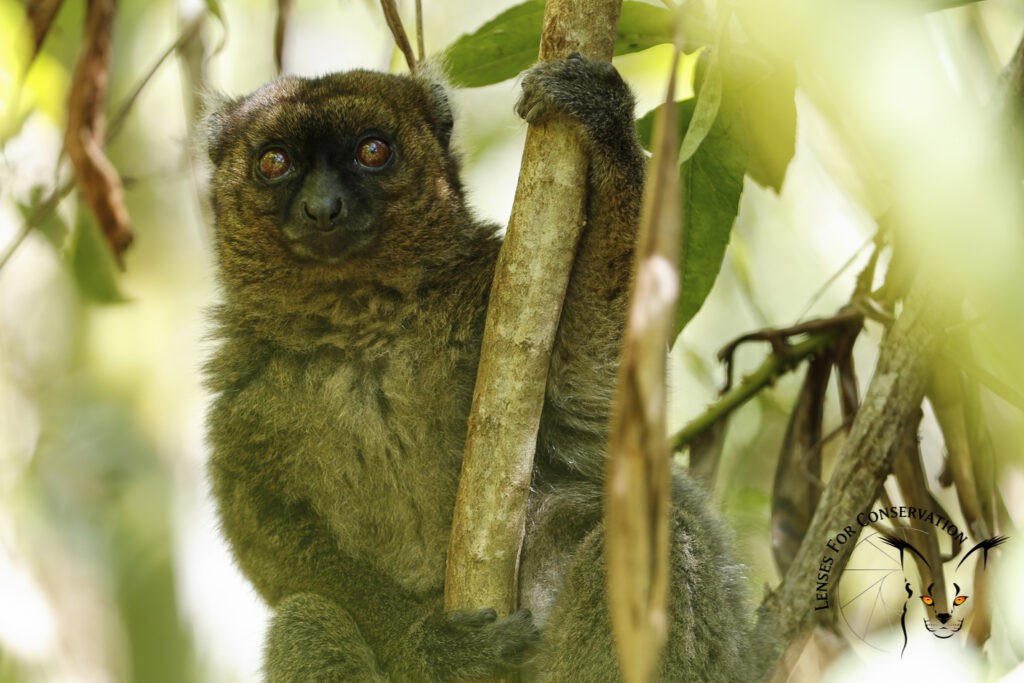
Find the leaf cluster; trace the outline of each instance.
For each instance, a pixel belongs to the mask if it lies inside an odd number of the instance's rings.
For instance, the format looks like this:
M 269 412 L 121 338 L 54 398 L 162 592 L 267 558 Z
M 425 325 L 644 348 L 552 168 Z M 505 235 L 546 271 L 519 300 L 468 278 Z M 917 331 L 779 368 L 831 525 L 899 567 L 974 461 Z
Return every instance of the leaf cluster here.
M 764 185 L 780 191 L 794 149 L 796 118 L 794 96 L 796 81 L 792 65 L 772 61 L 730 23 L 727 11 L 712 27 L 708 14 L 715 6 L 693 1 L 685 5 L 681 18 L 687 39 L 683 50 L 700 53 L 694 84 L 696 96 L 678 104 L 677 123 L 683 177 L 681 262 L 682 294 L 677 306 L 674 336 L 678 335 L 704 303 L 719 272 L 738 211 L 746 174 Z M 509 9 L 451 44 L 442 55 L 453 84 L 463 87 L 480 87 L 512 78 L 534 62 L 539 42 L 544 8 L 543 0 L 528 0 Z M 658 45 L 672 44 L 675 18 L 671 10 L 632 0 L 626 0 L 622 5 L 615 46 L 615 56 L 639 52 Z M 642 143 L 650 150 L 652 125 L 659 107 L 642 115 L 636 123 Z

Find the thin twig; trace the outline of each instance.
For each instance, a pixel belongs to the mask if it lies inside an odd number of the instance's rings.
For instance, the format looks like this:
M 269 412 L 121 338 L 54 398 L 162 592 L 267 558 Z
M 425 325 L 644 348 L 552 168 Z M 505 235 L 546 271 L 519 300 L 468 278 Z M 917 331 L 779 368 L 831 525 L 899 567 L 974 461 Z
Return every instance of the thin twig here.
M 283 63 L 284 41 L 288 23 L 292 7 L 292 0 L 278 0 L 278 11 L 275 23 L 274 36 L 274 56 L 276 69 L 278 74 L 283 73 Z
M 797 319 L 802 320 L 814 305 L 828 289 L 856 260 L 863 252 L 877 237 L 873 236 L 860 245 L 855 251 L 841 267 L 827 279 L 812 296 L 804 308 L 799 315 Z
M 870 296 L 868 297 L 855 297 L 852 301 L 852 306 L 867 319 L 879 322 L 885 325 L 891 325 L 895 320 L 895 316 L 888 310 L 884 308 L 877 298 Z
M 73 176 L 56 187 L 51 193 L 25 220 L 18 234 L 13 238 L 0 258 L 0 270 L 4 267 L 31 231 L 45 219 L 73 189 L 75 184 Z
M 728 391 L 706 409 L 704 413 L 688 423 L 671 437 L 674 451 L 681 451 L 697 436 L 711 427 L 714 423 L 740 406 L 759 392 L 763 388 L 772 384 L 774 380 L 794 367 L 805 358 L 819 352 L 835 341 L 844 329 L 840 324 L 819 330 L 804 341 L 789 347 L 784 354 L 772 354 L 757 369 Z
M 743 262 L 746 258 L 745 253 L 749 250 L 741 233 L 735 232 L 731 235 L 730 247 L 728 253 L 732 272 L 748 306 L 756 318 L 758 324 L 762 327 L 769 327 L 772 322 L 758 301 L 747 268 Z
M 402 52 L 404 56 L 410 71 L 416 71 L 417 62 L 400 17 L 395 0 L 381 0 L 381 6 L 388 26 L 394 38 L 397 45 Z
M 109 143 L 121 130 L 129 113 L 143 90 L 166 60 L 193 37 L 201 25 L 205 17 L 201 14 L 189 22 L 178 37 L 157 59 L 143 77 L 138 80 L 128 96 L 122 100 L 109 122 L 104 142 Z
M 186 128 L 189 141 L 198 139 L 197 131 L 202 114 L 201 100 L 199 96 L 207 82 L 207 65 L 209 61 L 205 31 L 199 30 L 179 48 L 179 52 L 186 119 Z M 198 223 L 198 229 L 205 245 L 211 243 L 210 227 L 213 223 L 212 208 L 209 201 L 205 200 L 203 187 L 202 174 L 196 171 L 198 160 L 194 154 L 189 154 L 186 159 L 191 170 L 191 182 L 196 198 L 196 203 L 203 217 Z M 180 25 L 188 24 L 188 16 L 181 15 Z
M 416 24 L 417 41 L 418 51 L 418 57 L 421 62 L 425 57 L 425 48 L 423 24 L 422 0 L 416 0 L 415 4 Z
M 816 319 L 784 328 L 769 328 L 742 335 L 724 346 L 718 353 L 718 359 L 726 364 L 726 382 L 722 391 L 730 391 L 732 384 L 732 372 L 734 352 L 739 345 L 751 341 L 768 341 L 772 346 L 774 354 L 778 356 L 789 355 L 791 351 L 788 346 L 788 338 L 803 334 L 814 334 L 825 330 L 848 327 L 862 322 L 863 316 L 860 312 L 848 306 L 832 317 Z

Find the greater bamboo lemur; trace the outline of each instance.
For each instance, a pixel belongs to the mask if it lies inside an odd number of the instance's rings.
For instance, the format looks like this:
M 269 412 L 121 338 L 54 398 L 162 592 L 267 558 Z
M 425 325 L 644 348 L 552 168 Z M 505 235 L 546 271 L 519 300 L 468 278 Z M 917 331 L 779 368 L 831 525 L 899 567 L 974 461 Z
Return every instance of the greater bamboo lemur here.
M 491 280 L 500 243 L 498 226 L 476 219 L 466 204 L 451 139 L 453 119 L 445 89 L 427 79 L 358 71 L 308 79 L 284 77 L 243 98 L 220 102 L 206 118 L 222 301 L 214 315 L 220 346 L 206 369 L 214 397 L 209 415 L 210 475 L 224 531 L 244 572 L 273 610 L 264 670 L 269 681 L 435 681 L 491 677 L 518 670 L 526 681 L 602 681 L 620 678 L 606 609 L 601 504 L 607 426 L 628 297 L 646 163 L 634 130 L 632 93 L 611 65 L 575 57 L 536 66 L 525 74 L 518 112 L 530 122 L 558 116 L 576 122 L 589 156 L 587 221 L 558 328 L 541 423 L 520 573 L 520 611 L 503 618 L 487 607 L 451 612 L 442 611 L 445 557 Z M 661 669 L 662 680 L 735 681 L 739 673 L 745 610 L 739 566 L 727 554 L 725 536 L 696 487 L 677 472 L 672 515 L 671 626 Z

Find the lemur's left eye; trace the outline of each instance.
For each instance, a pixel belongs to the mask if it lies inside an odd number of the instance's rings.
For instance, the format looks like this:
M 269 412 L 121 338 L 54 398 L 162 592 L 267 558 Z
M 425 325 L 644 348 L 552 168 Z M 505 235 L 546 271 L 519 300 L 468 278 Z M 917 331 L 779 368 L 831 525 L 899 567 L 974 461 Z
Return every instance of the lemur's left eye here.
M 933 599 L 929 596 L 922 596 L 922 601 L 927 605 L 932 605 L 933 603 Z
M 954 601 L 954 605 L 958 606 L 962 604 L 966 601 L 967 597 L 962 595 L 957 597 L 956 597 Z
M 389 161 L 392 155 L 392 149 L 386 142 L 378 138 L 371 137 L 365 139 L 359 143 L 356 152 L 356 156 L 357 160 L 362 166 L 370 168 L 381 168 Z
M 278 148 L 273 148 L 264 152 L 261 156 L 258 163 L 258 169 L 260 174 L 267 179 L 272 180 L 279 178 L 286 174 L 292 168 L 292 161 L 288 154 L 284 149 Z

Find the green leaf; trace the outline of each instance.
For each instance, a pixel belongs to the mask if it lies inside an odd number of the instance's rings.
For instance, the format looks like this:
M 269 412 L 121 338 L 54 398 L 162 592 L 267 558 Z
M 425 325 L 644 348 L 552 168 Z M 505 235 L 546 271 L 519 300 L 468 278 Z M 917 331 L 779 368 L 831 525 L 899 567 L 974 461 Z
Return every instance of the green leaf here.
M 672 15 L 667 9 L 636 1 L 626 0 L 622 4 L 614 51 L 616 56 L 642 51 L 654 46 L 672 42 L 673 38 Z
M 79 210 L 72 239 L 71 254 L 71 269 L 80 292 L 84 299 L 100 304 L 121 303 L 128 300 L 121 292 L 117 276 L 118 270 L 111 251 L 96 222 L 88 211 Z
M 503 12 L 472 33 L 461 36 L 445 50 L 443 59 L 452 84 L 459 87 L 479 87 L 499 82 L 513 77 L 536 62 L 544 13 L 544 3 L 540 0 L 528 0 Z
M 45 238 L 58 253 L 62 252 L 66 245 L 70 234 L 69 228 L 55 209 L 46 212 L 34 225 L 34 229 Z M 36 186 L 30 189 L 30 200 L 28 204 L 18 203 L 18 207 L 24 221 L 29 221 L 34 214 L 38 211 L 45 198 L 43 186 Z
M 708 131 L 703 141 L 682 168 L 683 188 L 683 218 L 680 266 L 682 278 L 676 323 L 676 336 L 684 328 L 704 303 L 720 270 L 738 209 L 748 159 L 744 140 L 736 120 L 719 115 Z M 677 104 L 677 119 L 681 136 L 690 126 L 698 102 L 692 98 Z M 637 131 L 644 146 L 648 148 L 656 108 L 637 121 Z
M 721 117 L 712 127 L 704 141 L 683 168 L 684 224 L 682 239 L 682 281 L 675 331 L 677 336 L 701 307 L 710 292 L 720 270 L 733 225 L 738 212 L 748 158 L 745 144 L 734 120 L 723 124 Z
M 642 146 L 650 152 L 653 132 L 653 126 L 657 112 L 663 107 L 659 106 L 649 111 L 643 116 L 636 121 L 636 129 L 639 140 Z M 676 113 L 678 126 L 677 130 L 684 131 L 688 125 L 693 112 L 694 104 L 694 98 L 677 101 Z
M 460 37 L 444 50 L 443 61 L 452 84 L 458 87 L 478 87 L 493 84 L 514 77 L 537 62 L 545 7 L 543 0 L 528 0 L 503 12 L 473 32 Z M 614 54 L 621 55 L 643 50 L 672 40 L 671 16 L 668 10 L 633 0 L 626 0 L 622 6 Z
M 722 99 L 722 76 L 718 49 L 714 49 L 707 68 L 703 76 L 691 121 L 688 126 L 680 147 L 679 156 L 680 161 L 684 162 L 691 158 L 710 131 L 717 118 Z
M 793 64 L 767 63 L 736 59 L 731 66 L 727 84 L 728 94 L 726 107 L 736 110 L 742 121 L 750 158 L 748 173 L 757 183 L 780 192 L 786 172 L 795 150 L 797 113 L 795 102 L 796 76 Z

